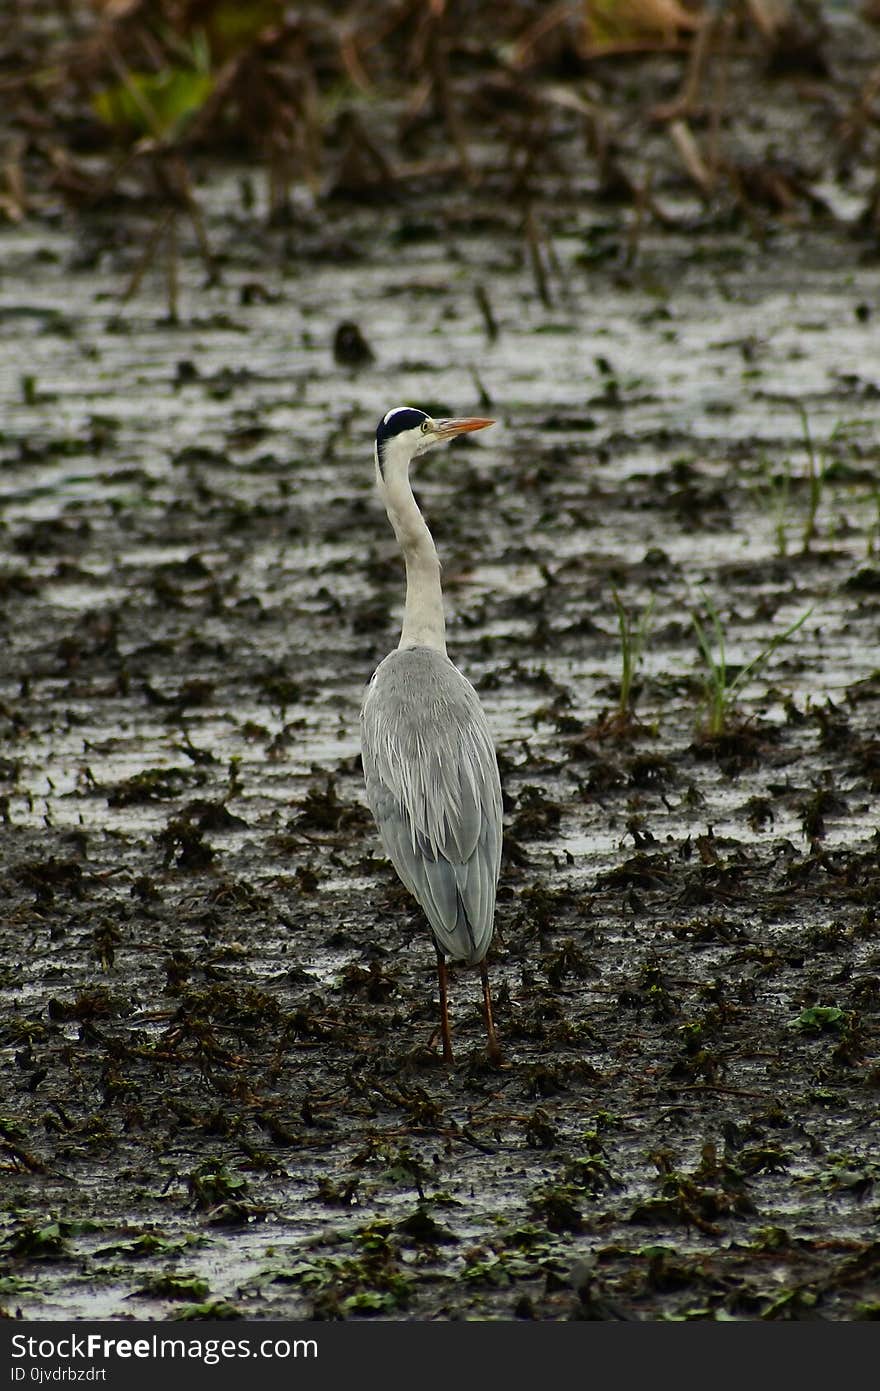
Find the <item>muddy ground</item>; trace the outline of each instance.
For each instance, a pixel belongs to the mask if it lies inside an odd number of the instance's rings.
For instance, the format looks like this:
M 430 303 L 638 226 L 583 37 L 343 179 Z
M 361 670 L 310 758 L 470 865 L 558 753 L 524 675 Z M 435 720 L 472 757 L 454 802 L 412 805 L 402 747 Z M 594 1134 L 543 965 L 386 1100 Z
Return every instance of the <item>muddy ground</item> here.
M 540 206 L 543 241 L 524 236 L 521 212 L 496 194 L 433 185 L 372 204 L 302 205 L 288 226 L 266 229 L 259 182 L 240 169 L 203 167 L 197 180 L 221 274 L 208 284 L 194 239 L 182 233 L 178 323 L 171 323 L 157 266 L 123 305 L 152 223 L 147 205 L 73 218 L 52 208 L 0 232 L 2 568 L 0 923 L 0 1307 L 11 1317 L 714 1319 L 878 1318 L 880 754 L 880 492 L 878 470 L 880 264 L 855 222 L 871 179 L 823 184 L 823 205 L 756 222 L 723 201 L 708 209 L 670 159 L 654 185 L 669 217 L 634 230 L 633 207 L 598 203 L 582 175 Z M 505 851 L 491 964 L 504 1064 L 487 1063 L 475 972 L 453 973 L 454 1067 L 437 1056 L 434 955 L 421 917 L 380 855 L 360 784 L 357 719 L 363 685 L 399 632 L 402 566 L 372 487 L 372 435 L 379 413 L 402 401 L 442 411 L 492 411 L 497 427 L 420 465 L 417 488 L 443 557 L 451 655 L 480 689 L 498 745 L 505 797 Z M 730 681 L 802 615 L 804 622 L 733 691 L 720 734 L 708 734 L 707 676 L 692 613 L 714 644 L 709 600 L 726 637 Z M 651 608 L 629 716 L 619 718 L 621 652 L 615 594 L 634 627 Z M 358 323 L 374 359 L 341 361 L 332 344 L 341 321 Z M 579 149 L 574 117 L 560 106 L 557 148 Z M 681 68 L 654 62 L 655 95 L 673 92 Z M 805 116 L 821 181 L 822 124 Z

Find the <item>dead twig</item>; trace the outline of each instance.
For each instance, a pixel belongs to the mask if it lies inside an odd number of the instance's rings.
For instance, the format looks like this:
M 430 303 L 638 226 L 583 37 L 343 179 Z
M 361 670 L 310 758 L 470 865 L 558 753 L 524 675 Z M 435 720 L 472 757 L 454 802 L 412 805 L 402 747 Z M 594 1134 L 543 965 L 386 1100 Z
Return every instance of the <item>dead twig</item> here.
M 672 122 L 668 128 L 668 133 L 690 177 L 706 201 L 711 196 L 714 180 L 703 159 L 694 135 L 685 121 L 679 119 Z
M 552 308 L 553 302 L 546 269 L 543 258 L 542 248 L 545 238 L 534 208 L 531 204 L 526 211 L 524 228 L 532 270 L 538 295 L 545 308 Z

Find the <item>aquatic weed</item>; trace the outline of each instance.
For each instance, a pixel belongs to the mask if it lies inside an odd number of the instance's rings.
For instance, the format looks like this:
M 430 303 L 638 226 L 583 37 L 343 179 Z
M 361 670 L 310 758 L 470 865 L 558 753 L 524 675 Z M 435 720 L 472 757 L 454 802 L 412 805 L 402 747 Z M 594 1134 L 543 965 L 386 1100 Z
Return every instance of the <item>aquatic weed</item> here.
M 612 593 L 620 637 L 621 664 L 620 690 L 618 704 L 618 719 L 623 722 L 631 718 L 633 709 L 633 683 L 642 659 L 645 643 L 650 629 L 656 597 L 652 595 L 636 621 L 624 607 L 616 588 Z
M 775 635 L 751 661 L 733 673 L 728 665 L 724 632 L 719 613 L 710 597 L 703 592 L 702 601 L 709 616 L 714 649 L 707 629 L 696 611 L 692 613 L 699 649 L 704 661 L 704 699 L 707 710 L 706 733 L 714 738 L 724 734 L 728 726 L 736 696 L 750 678 L 754 677 L 766 664 L 776 649 L 800 628 L 812 612 L 812 606 L 806 610 L 780 634 Z

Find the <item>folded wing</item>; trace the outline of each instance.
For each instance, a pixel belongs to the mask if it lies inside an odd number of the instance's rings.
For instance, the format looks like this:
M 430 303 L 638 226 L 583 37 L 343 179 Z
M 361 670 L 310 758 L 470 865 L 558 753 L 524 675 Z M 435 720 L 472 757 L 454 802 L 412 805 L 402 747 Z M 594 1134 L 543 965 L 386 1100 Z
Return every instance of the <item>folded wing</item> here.
M 501 796 L 497 762 L 485 715 L 474 689 L 446 657 L 425 647 L 393 652 L 378 668 L 365 697 L 362 713 L 362 750 L 367 796 L 385 849 L 401 879 L 423 907 L 440 948 L 454 959 L 474 963 L 483 959 L 491 942 L 501 850 Z

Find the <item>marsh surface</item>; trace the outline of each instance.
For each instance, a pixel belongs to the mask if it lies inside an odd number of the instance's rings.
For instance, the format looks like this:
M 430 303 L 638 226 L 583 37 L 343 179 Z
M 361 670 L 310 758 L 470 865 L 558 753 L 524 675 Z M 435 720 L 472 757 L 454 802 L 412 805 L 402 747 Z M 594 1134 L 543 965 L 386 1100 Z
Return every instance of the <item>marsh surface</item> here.
M 178 324 L 166 321 L 162 280 L 153 269 L 124 307 L 117 297 L 136 266 L 148 221 L 95 218 L 76 233 L 49 220 L 4 229 L 0 357 L 3 546 L 0 786 L 1 1304 L 10 1315 L 52 1317 L 877 1318 L 878 1024 L 880 496 L 877 471 L 879 270 L 839 222 L 778 224 L 762 238 L 700 221 L 681 188 L 677 226 L 645 230 L 628 258 L 629 212 L 561 203 L 546 215 L 544 303 L 516 211 L 453 197 L 441 213 L 332 207 L 270 232 L 240 199 L 240 174 L 212 171 L 199 184 L 222 274 L 208 285 L 194 248 L 184 248 Z M 443 558 L 450 654 L 479 688 L 497 740 L 505 797 L 505 852 L 491 965 L 505 1062 L 486 1062 L 476 974 L 453 972 L 454 1068 L 437 1058 L 434 955 L 421 917 L 380 856 L 360 785 L 357 719 L 363 684 L 398 635 L 403 569 L 372 485 L 372 429 L 381 411 L 405 401 L 431 409 L 496 413 L 498 427 L 422 462 L 416 486 Z M 714 641 L 708 598 L 724 631 L 731 678 L 805 613 L 804 623 L 740 684 L 720 735 L 707 735 L 706 674 L 691 613 Z M 616 719 L 621 655 L 614 594 L 635 625 L 653 602 L 630 719 Z M 347 367 L 331 351 L 339 322 L 359 323 L 375 360 Z

